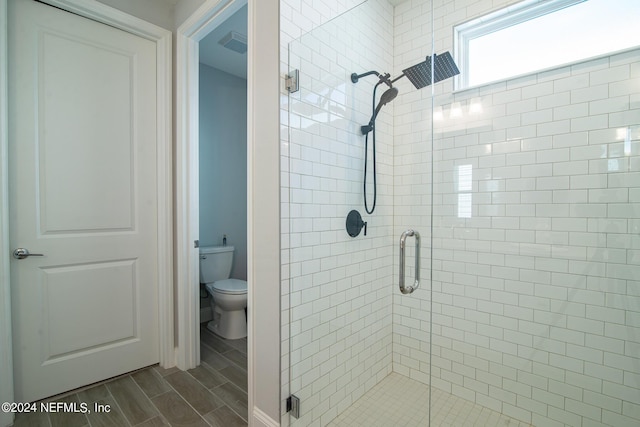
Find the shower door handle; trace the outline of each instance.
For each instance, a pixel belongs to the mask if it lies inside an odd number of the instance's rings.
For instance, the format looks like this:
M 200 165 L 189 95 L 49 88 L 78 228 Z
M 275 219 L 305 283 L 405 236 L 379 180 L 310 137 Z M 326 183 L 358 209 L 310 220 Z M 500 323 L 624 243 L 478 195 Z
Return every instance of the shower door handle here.
M 420 273 L 420 235 L 417 231 L 409 229 L 402 233 L 400 240 L 399 270 L 399 285 L 400 291 L 404 294 L 409 294 L 419 287 Z M 416 241 L 415 252 L 415 281 L 413 286 L 405 286 L 405 250 L 406 238 L 409 236 L 414 236 Z

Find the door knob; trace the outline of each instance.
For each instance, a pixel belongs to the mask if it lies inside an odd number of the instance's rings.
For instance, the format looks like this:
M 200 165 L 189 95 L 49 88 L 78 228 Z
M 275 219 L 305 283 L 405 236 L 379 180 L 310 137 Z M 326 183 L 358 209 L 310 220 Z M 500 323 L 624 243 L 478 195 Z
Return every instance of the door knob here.
M 44 254 L 33 254 L 28 251 L 28 249 L 22 248 L 18 248 L 13 251 L 13 257 L 17 259 L 24 259 L 30 256 L 44 256 Z

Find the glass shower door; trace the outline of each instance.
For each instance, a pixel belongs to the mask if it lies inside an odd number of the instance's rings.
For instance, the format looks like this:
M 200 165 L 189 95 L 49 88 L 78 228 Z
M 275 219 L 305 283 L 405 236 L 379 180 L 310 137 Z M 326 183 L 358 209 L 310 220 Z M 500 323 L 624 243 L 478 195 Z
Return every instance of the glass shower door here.
M 296 426 L 327 425 L 393 370 L 393 294 L 398 292 L 394 273 L 399 235 L 394 228 L 393 126 L 392 105 L 385 106 L 376 117 L 375 142 L 376 147 L 375 210 L 369 215 L 364 204 L 364 159 L 368 163 L 367 198 L 370 211 L 374 196 L 372 135 L 369 135 L 367 153 L 361 126 L 369 124 L 372 114 L 372 89 L 378 80 L 375 75 L 364 76 L 355 84 L 351 79 L 352 73 L 361 74 L 370 71 L 393 72 L 393 28 L 392 7 L 385 2 L 369 1 L 304 35 L 289 45 L 289 68 L 299 72 L 299 90 L 288 97 L 289 121 L 286 206 L 289 234 L 285 237 L 288 255 L 288 293 L 282 300 L 288 302 L 288 323 L 282 330 L 290 333 L 282 351 L 289 350 L 285 358 L 288 371 L 283 373 L 283 400 L 289 392 L 301 400 L 299 418 L 283 415 L 283 422 Z M 347 216 L 355 209 L 364 224 L 353 238 L 346 229 Z
M 536 426 L 640 426 L 640 259 L 638 253 L 640 174 L 640 49 L 636 47 L 466 88 L 449 83 L 435 86 L 433 117 L 434 132 L 433 333 L 433 426 L 447 418 L 452 425 L 497 425 L 507 418 Z M 478 28 L 490 28 L 492 13 L 501 13 L 499 22 L 508 22 L 509 12 L 522 5 L 557 5 L 561 2 L 501 2 L 505 9 L 495 8 L 495 2 L 460 1 L 455 8 L 435 10 L 435 45 L 440 52 L 450 50 L 463 65 L 474 58 L 460 58 L 461 40 L 452 38 L 456 26 L 469 28 L 478 17 Z M 482 71 L 484 75 L 501 72 L 513 59 L 508 49 L 500 49 L 493 37 L 495 60 Z M 445 392 L 466 403 L 461 407 L 436 404 L 437 392 Z M 615 36 L 600 25 L 586 29 L 603 40 Z M 543 45 L 546 57 L 552 58 L 559 41 Z M 510 38 L 506 45 L 528 53 Z M 638 9 L 629 3 L 626 13 L 638 15 Z M 572 5 L 563 10 L 570 16 L 578 16 Z M 525 36 L 528 29 L 520 28 L 514 32 Z M 572 2 L 581 7 L 593 2 Z M 529 38 L 539 40 L 540 31 Z M 420 9 L 406 11 L 414 16 Z M 603 14 L 597 21 L 608 21 Z

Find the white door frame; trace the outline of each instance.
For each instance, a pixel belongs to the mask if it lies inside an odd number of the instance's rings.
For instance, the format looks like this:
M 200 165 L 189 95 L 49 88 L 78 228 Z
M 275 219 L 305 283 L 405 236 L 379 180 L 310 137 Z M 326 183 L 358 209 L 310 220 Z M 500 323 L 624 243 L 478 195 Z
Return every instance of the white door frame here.
M 173 267 L 172 164 L 172 33 L 159 27 L 93 0 L 40 0 L 51 5 L 139 36 L 155 43 L 157 58 L 157 131 L 158 143 L 157 149 L 158 243 L 158 269 L 157 273 L 159 290 L 159 358 L 161 367 L 170 367 L 175 365 L 173 288 Z M 7 45 L 8 41 L 7 14 L 7 0 L 0 0 L 0 85 L 0 203 L 0 236 L 0 304 L 2 316 L 0 331 L 0 379 L 0 401 L 13 401 L 11 316 L 10 307 L 9 241 L 8 192 L 8 112 Z M 11 414 L 0 413 L 0 425 L 9 425 L 12 421 Z
M 208 0 L 177 29 L 176 64 L 176 248 L 176 264 L 178 315 L 177 367 L 181 369 L 191 369 L 200 364 L 200 347 L 199 320 L 200 315 L 199 258 L 199 251 L 195 243 L 199 238 L 199 48 L 199 42 L 214 29 L 247 3 L 247 0 Z
M 243 5 L 248 3 L 248 63 L 247 178 L 248 316 L 248 392 L 249 426 L 279 426 L 280 410 L 280 149 L 279 97 L 280 93 L 279 0 L 207 0 L 177 29 L 176 40 L 176 228 L 177 338 L 177 366 L 181 369 L 192 369 L 199 363 L 199 253 L 193 242 L 199 239 L 198 148 L 198 95 L 199 41 L 220 23 Z
M 7 5 L 7 0 L 0 0 L 0 30 L 0 53 L 0 234 L 1 238 L 0 245 L 0 379 L 0 402 L 14 402 L 13 385 L 12 337 L 11 320 L 10 275 L 9 267 L 10 263 L 9 235 L 8 182 L 8 77 L 7 78 L 8 64 L 7 57 L 8 52 Z M 0 411 L 0 426 L 10 425 L 13 421 L 13 414 Z

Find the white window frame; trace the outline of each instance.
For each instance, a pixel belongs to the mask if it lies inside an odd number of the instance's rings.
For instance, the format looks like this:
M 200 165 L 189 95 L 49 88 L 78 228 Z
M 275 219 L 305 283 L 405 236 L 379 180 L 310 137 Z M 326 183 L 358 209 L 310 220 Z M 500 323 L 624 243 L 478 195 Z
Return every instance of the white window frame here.
M 454 27 L 454 59 L 461 73 L 454 78 L 454 90 L 462 90 L 469 88 L 469 65 L 468 60 L 469 42 L 474 39 L 500 30 L 566 8 L 587 0 L 526 0 L 472 20 Z

